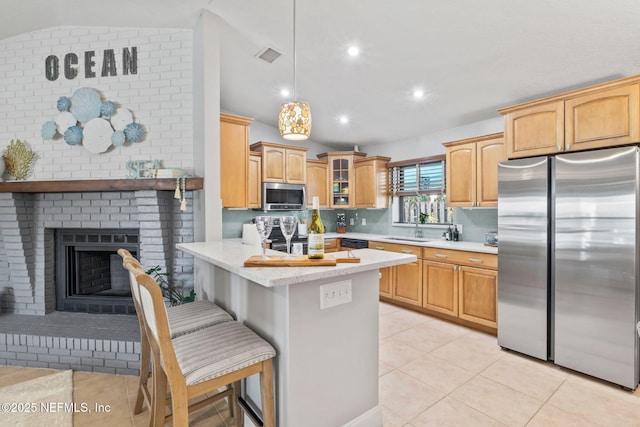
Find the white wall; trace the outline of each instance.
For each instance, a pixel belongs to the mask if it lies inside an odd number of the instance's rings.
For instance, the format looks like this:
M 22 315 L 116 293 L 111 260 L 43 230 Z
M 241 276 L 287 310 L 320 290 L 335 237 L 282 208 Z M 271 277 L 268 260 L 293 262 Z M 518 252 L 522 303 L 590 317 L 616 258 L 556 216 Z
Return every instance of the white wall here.
M 253 121 L 250 127 L 250 144 L 261 141 L 277 143 L 281 144 L 308 148 L 307 155 L 307 159 L 317 160 L 316 155 L 322 153 L 335 150 L 327 146 L 315 142 L 311 139 L 303 141 L 292 141 L 286 140 L 281 136 L 278 128 L 258 121 Z M 229 114 L 244 115 L 238 113 L 228 112 Z M 277 114 L 277 111 L 274 111 L 274 118 Z
M 502 132 L 504 127 L 504 122 L 502 117 L 501 117 L 473 123 L 463 126 L 413 138 L 381 144 L 361 146 L 361 151 L 365 152 L 369 155 L 378 155 L 391 157 L 392 161 L 398 161 L 435 155 L 444 154 L 445 150 L 442 143 L 463 139 L 480 136 L 493 133 Z
M 126 177 L 125 161 L 160 159 L 165 167 L 176 167 L 191 170 L 193 166 L 193 138 L 192 31 L 180 29 L 81 27 L 72 26 L 50 28 L 0 40 L 0 146 L 1 155 L 11 139 L 23 139 L 38 155 L 32 174 L 28 180 L 120 178 Z M 61 139 L 46 141 L 41 138 L 41 127 L 47 121 L 55 119 L 58 114 L 56 102 L 60 96 L 71 97 L 75 90 L 84 87 L 93 88 L 100 92 L 104 100 L 110 100 L 134 113 L 135 120 L 148 132 L 142 142 L 114 148 L 106 154 L 92 154 L 81 145 L 71 147 Z M 137 74 L 122 75 L 122 48 L 138 47 L 138 61 Z M 118 76 L 100 77 L 104 49 L 114 49 Z M 78 76 L 68 81 L 63 73 L 64 55 L 72 52 L 78 56 Z M 56 81 L 48 81 L 45 74 L 45 59 L 50 55 L 56 55 L 60 61 L 60 75 Z M 94 51 L 96 78 L 84 78 L 84 51 Z

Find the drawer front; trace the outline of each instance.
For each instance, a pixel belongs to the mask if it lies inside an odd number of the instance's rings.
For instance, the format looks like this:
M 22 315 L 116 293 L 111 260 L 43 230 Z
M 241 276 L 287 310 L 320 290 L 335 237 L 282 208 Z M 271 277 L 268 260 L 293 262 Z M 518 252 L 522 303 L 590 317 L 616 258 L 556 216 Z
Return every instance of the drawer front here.
M 324 240 L 324 247 L 325 253 L 336 252 L 339 250 L 339 239 L 337 238 L 330 238 Z
M 398 244 L 381 242 L 373 241 L 369 241 L 369 249 L 385 250 L 391 252 L 395 252 L 416 255 L 419 260 L 422 256 L 421 247 L 417 246 Z
M 484 253 L 433 248 L 423 248 L 422 258 L 440 262 L 445 262 L 463 265 L 473 266 L 481 268 L 493 269 L 497 269 L 497 255 Z
M 335 238 L 324 239 L 324 246 L 325 250 L 328 249 L 337 249 L 338 247 L 338 243 L 339 239 Z

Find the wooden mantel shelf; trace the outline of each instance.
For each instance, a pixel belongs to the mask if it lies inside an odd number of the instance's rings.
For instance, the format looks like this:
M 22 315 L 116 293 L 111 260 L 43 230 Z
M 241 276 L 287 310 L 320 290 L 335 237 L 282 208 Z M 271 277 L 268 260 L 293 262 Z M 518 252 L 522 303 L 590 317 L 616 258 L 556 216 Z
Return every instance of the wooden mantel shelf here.
M 175 190 L 176 186 L 176 178 L 160 178 L 158 179 L 111 179 L 89 180 L 62 180 L 40 181 L 16 181 L 0 182 L 0 192 L 30 193 L 73 192 L 98 192 L 152 190 Z M 203 189 L 203 178 L 186 178 L 186 190 L 199 190 Z

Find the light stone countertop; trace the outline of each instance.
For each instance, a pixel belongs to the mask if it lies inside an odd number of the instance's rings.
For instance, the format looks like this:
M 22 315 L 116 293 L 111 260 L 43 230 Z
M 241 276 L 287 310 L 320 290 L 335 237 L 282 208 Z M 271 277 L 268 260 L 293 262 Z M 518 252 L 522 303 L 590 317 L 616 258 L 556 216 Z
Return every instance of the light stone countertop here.
M 335 277 L 378 269 L 391 266 L 413 262 L 417 260 L 415 255 L 387 252 L 370 249 L 360 249 L 352 250 L 352 254 L 360 258 L 361 263 L 341 263 L 335 266 L 311 267 L 243 267 L 244 261 L 254 255 L 261 255 L 261 248 L 243 244 L 241 239 L 226 239 L 221 241 L 186 243 L 176 244 L 177 248 L 232 273 L 266 287 L 272 287 L 290 285 L 321 279 Z M 330 253 L 337 258 L 347 256 L 347 252 Z M 282 255 L 281 252 L 268 250 L 266 254 Z
M 411 245 L 425 247 L 431 247 L 443 249 L 459 250 L 495 254 L 499 253 L 497 247 L 486 246 L 482 243 L 478 242 L 464 241 L 448 241 L 436 239 L 430 239 L 426 238 L 421 241 L 407 240 L 402 240 L 403 238 L 412 239 L 411 237 L 399 236 L 395 236 L 397 239 L 389 239 L 390 235 L 386 234 L 374 234 L 353 232 L 339 233 L 332 232 L 330 233 L 325 233 L 325 238 L 346 238 L 359 239 L 373 241 Z

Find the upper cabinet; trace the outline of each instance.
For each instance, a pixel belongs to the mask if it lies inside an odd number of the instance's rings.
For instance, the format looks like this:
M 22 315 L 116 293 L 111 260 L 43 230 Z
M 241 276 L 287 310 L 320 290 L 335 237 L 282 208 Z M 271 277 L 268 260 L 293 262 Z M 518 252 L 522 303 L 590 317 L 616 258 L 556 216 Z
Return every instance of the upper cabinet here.
M 505 117 L 505 138 L 508 158 L 528 157 L 553 153 L 564 150 L 564 101 L 553 101 L 510 112 Z
M 262 153 L 262 182 L 274 182 L 294 184 L 306 184 L 306 154 L 307 148 L 297 147 L 260 141 L 250 146 L 251 150 Z
M 527 157 L 615 146 L 640 142 L 640 76 L 634 76 L 565 93 L 499 110 L 505 117 L 505 141 L 508 158 Z
M 493 207 L 497 206 L 498 193 L 497 189 L 498 179 L 497 175 L 498 167 L 498 162 L 506 160 L 503 133 L 497 133 L 443 144 L 446 149 L 446 187 L 447 205 L 451 207 Z
M 306 171 L 307 181 L 306 185 L 307 205 L 308 207 L 312 207 L 312 198 L 315 196 L 319 197 L 319 201 L 320 207 L 328 208 L 330 198 L 328 180 L 329 180 L 328 167 L 328 162 L 317 160 L 307 160 L 306 165 Z
M 356 206 L 352 194 L 355 184 L 353 166 L 356 159 L 364 158 L 367 154 L 363 153 L 350 151 L 351 152 L 330 152 L 317 155 L 320 160 L 326 160 L 329 166 L 329 175 L 330 207 L 335 208 L 352 208 Z
M 248 118 L 224 114 L 220 114 L 220 180 L 222 204 L 223 208 L 248 208 L 249 151 L 249 126 L 253 120 Z
M 391 159 L 387 157 L 377 156 L 373 156 L 355 160 L 353 169 L 355 186 L 354 193 L 354 206 L 357 208 L 388 208 L 388 163 Z
M 565 101 L 565 151 L 606 147 L 640 142 L 640 85 L 636 83 L 575 97 Z
M 261 208 L 261 199 L 262 195 L 261 186 L 262 161 L 260 153 L 255 152 L 251 152 L 249 157 L 248 174 L 247 207 L 250 208 Z

